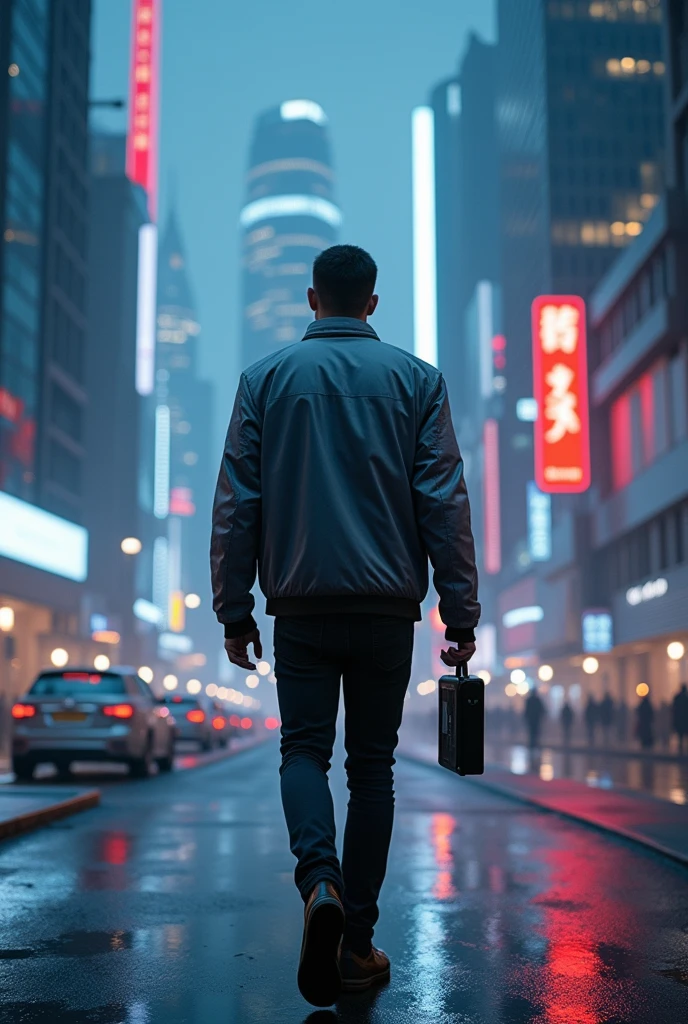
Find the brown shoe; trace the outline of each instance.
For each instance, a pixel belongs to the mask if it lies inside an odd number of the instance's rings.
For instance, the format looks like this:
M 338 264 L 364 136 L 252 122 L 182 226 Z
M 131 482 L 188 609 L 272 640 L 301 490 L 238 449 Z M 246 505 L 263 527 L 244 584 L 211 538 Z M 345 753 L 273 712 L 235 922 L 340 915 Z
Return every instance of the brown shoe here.
M 339 956 L 344 924 L 344 909 L 337 890 L 331 883 L 322 882 L 315 886 L 306 904 L 303 939 L 298 974 L 298 987 L 304 998 L 314 1006 L 323 1007 L 332 1005 L 342 993 L 342 982 L 339 965 Z
M 366 990 L 374 985 L 388 983 L 390 979 L 390 961 L 388 956 L 382 951 L 373 946 L 371 952 L 367 958 L 363 958 L 348 950 L 343 951 L 340 960 L 340 967 L 343 991 L 348 992 Z

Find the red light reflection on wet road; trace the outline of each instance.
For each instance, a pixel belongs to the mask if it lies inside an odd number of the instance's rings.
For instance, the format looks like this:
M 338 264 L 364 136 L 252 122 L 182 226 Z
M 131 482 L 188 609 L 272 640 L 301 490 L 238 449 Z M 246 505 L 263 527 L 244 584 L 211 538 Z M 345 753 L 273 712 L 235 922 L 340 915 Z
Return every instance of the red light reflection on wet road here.
M 432 891 L 432 895 L 439 900 L 449 900 L 455 898 L 457 894 L 453 881 L 454 860 L 452 850 L 451 838 L 456 828 L 456 819 L 451 814 L 441 813 L 436 813 L 432 815 L 431 826 L 431 831 L 435 861 L 439 869 L 436 876 Z

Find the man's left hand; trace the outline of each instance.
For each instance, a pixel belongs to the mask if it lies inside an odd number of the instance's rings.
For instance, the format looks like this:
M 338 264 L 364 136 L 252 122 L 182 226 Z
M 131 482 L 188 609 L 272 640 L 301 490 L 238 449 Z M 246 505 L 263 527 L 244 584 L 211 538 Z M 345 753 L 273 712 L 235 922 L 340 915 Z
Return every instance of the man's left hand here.
M 255 659 L 262 659 L 262 648 L 259 630 L 255 629 L 246 635 L 231 639 L 225 639 L 224 645 L 230 662 L 241 668 L 248 670 L 256 670 L 256 665 L 249 660 L 248 651 L 248 645 L 253 644 Z

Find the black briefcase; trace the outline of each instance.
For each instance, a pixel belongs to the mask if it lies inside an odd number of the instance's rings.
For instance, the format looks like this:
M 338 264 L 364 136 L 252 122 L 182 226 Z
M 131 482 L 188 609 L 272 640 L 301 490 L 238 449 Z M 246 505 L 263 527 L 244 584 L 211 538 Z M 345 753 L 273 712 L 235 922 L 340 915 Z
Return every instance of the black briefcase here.
M 467 664 L 463 663 L 456 669 L 456 675 L 443 675 L 439 681 L 439 705 L 438 760 L 440 765 L 462 776 L 471 775 L 480 775 L 484 773 L 484 699 L 485 683 L 480 677 L 469 674 Z

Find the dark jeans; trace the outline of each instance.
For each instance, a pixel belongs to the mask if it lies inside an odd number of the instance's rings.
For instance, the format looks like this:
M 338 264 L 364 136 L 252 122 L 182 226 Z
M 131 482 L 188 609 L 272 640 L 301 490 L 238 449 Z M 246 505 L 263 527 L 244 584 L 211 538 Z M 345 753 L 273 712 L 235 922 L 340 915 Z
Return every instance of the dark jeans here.
M 394 816 L 393 764 L 405 696 L 410 676 L 414 629 L 412 621 L 390 616 L 332 615 L 276 618 L 275 630 L 275 669 L 282 724 L 281 793 L 292 851 L 298 860 L 294 879 L 305 902 L 318 881 L 332 881 L 342 895 L 346 913 L 345 946 L 363 954 L 368 950 L 378 916 L 377 900 L 384 879 Z M 341 867 L 336 852 L 333 804 L 327 779 L 334 741 L 341 679 L 344 683 L 346 770 L 350 794 Z

